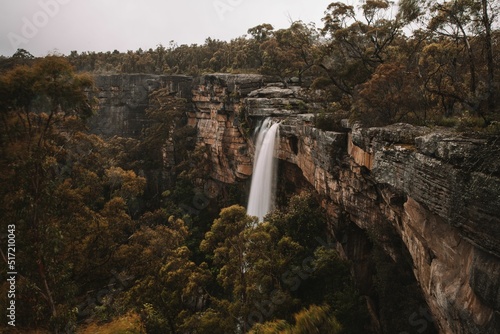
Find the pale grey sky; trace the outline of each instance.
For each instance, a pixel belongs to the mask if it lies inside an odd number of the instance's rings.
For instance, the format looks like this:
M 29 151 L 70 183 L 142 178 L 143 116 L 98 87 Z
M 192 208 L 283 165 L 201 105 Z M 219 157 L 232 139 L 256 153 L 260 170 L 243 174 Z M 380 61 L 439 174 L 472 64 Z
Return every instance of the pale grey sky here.
M 289 27 L 290 19 L 316 23 L 320 27 L 323 14 L 331 0 L 130 0 L 0 0 L 0 55 L 10 56 L 20 47 L 37 56 L 43 56 L 55 51 L 66 54 L 73 50 L 81 51 L 122 51 L 154 48 L 159 44 L 167 46 L 172 39 L 179 44 L 203 44 L 207 37 L 224 40 L 229 40 L 246 34 L 248 29 L 262 23 L 271 23 L 276 29 Z M 349 3 L 358 3 L 354 0 L 345 0 Z

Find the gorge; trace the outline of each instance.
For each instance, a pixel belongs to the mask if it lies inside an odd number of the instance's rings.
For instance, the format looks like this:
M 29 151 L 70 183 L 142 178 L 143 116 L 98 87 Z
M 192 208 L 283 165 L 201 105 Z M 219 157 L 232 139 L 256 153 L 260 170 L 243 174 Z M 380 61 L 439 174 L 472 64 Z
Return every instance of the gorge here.
M 187 114 L 187 124 L 196 129 L 196 145 L 205 148 L 211 163 L 210 172 L 205 181 L 246 186 L 254 170 L 254 150 L 250 134 L 258 120 L 267 117 L 281 122 L 277 154 L 280 161 L 279 172 L 287 183 L 293 184 L 296 192 L 305 187 L 313 188 L 329 216 L 328 237 L 332 239 L 340 253 L 352 262 L 352 271 L 362 292 L 369 296 L 372 285 L 370 252 L 376 242 L 396 264 L 409 262 L 409 267 L 432 316 L 426 318 L 419 308 L 414 311 L 418 316 L 408 319 L 408 329 L 416 323 L 434 325 L 440 333 L 496 333 L 500 325 L 500 143 L 496 137 L 466 136 L 444 128 L 431 128 L 400 124 L 377 128 L 364 128 L 344 122 L 341 131 L 324 131 L 314 127 L 314 103 L 310 102 L 298 86 L 287 86 L 273 78 L 259 75 L 212 74 L 198 77 L 146 75 L 101 75 L 95 77 L 101 109 L 91 121 L 91 130 L 102 135 L 138 138 L 146 121 L 145 112 L 149 93 L 163 88 L 173 95 L 187 99 L 192 107 Z M 376 313 L 376 302 L 367 297 L 367 302 Z M 169 152 L 172 143 L 166 143 L 165 151 Z

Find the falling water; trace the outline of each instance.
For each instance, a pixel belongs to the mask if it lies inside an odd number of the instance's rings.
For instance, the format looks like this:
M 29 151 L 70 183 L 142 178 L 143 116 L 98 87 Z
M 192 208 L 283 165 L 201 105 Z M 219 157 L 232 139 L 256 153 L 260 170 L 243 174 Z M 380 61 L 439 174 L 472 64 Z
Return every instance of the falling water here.
M 276 138 L 279 138 L 279 123 L 274 123 L 268 118 L 262 124 L 258 133 L 256 144 L 255 158 L 249 200 L 247 208 L 247 214 L 258 217 L 259 221 L 262 221 L 264 216 L 273 208 L 274 193 L 276 186 L 276 159 L 274 155 Z

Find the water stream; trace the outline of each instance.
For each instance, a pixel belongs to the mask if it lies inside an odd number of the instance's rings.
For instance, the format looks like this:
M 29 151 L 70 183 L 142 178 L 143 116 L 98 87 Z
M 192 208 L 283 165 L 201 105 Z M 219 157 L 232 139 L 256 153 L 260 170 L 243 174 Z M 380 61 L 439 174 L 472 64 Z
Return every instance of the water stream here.
M 279 123 L 274 122 L 268 118 L 262 124 L 259 129 L 256 141 L 256 148 L 251 187 L 247 209 L 247 214 L 258 217 L 259 221 L 263 221 L 263 217 L 273 209 L 274 196 L 276 187 L 277 173 L 277 160 L 275 157 L 275 149 L 276 143 L 279 137 Z

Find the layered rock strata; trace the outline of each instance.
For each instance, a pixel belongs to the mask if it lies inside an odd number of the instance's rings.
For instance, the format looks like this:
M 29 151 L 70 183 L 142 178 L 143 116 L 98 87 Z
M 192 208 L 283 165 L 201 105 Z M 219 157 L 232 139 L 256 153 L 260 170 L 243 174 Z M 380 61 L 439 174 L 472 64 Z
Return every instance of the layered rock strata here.
M 241 126 L 243 111 L 242 97 L 265 86 L 270 79 L 259 75 L 240 75 L 218 74 L 197 78 L 192 90 L 193 110 L 188 113 L 189 125 L 197 128 L 198 134 L 198 144 L 208 147 L 213 168 L 210 176 L 214 179 L 226 183 L 233 183 L 244 180 L 250 177 L 252 173 L 252 157 L 249 153 L 248 140 L 249 134 L 244 132 Z
M 190 98 L 193 78 L 186 76 L 179 75 L 175 76 L 142 74 L 136 74 L 124 75 L 114 74 L 112 75 L 98 75 L 94 77 L 95 87 L 95 92 L 91 95 L 99 102 L 99 110 L 95 116 L 91 118 L 89 126 L 93 132 L 107 137 L 116 136 L 136 138 L 140 137 L 143 129 L 148 122 L 145 111 L 149 104 L 149 94 L 154 91 L 161 88 L 166 88 L 178 96 L 184 98 Z

